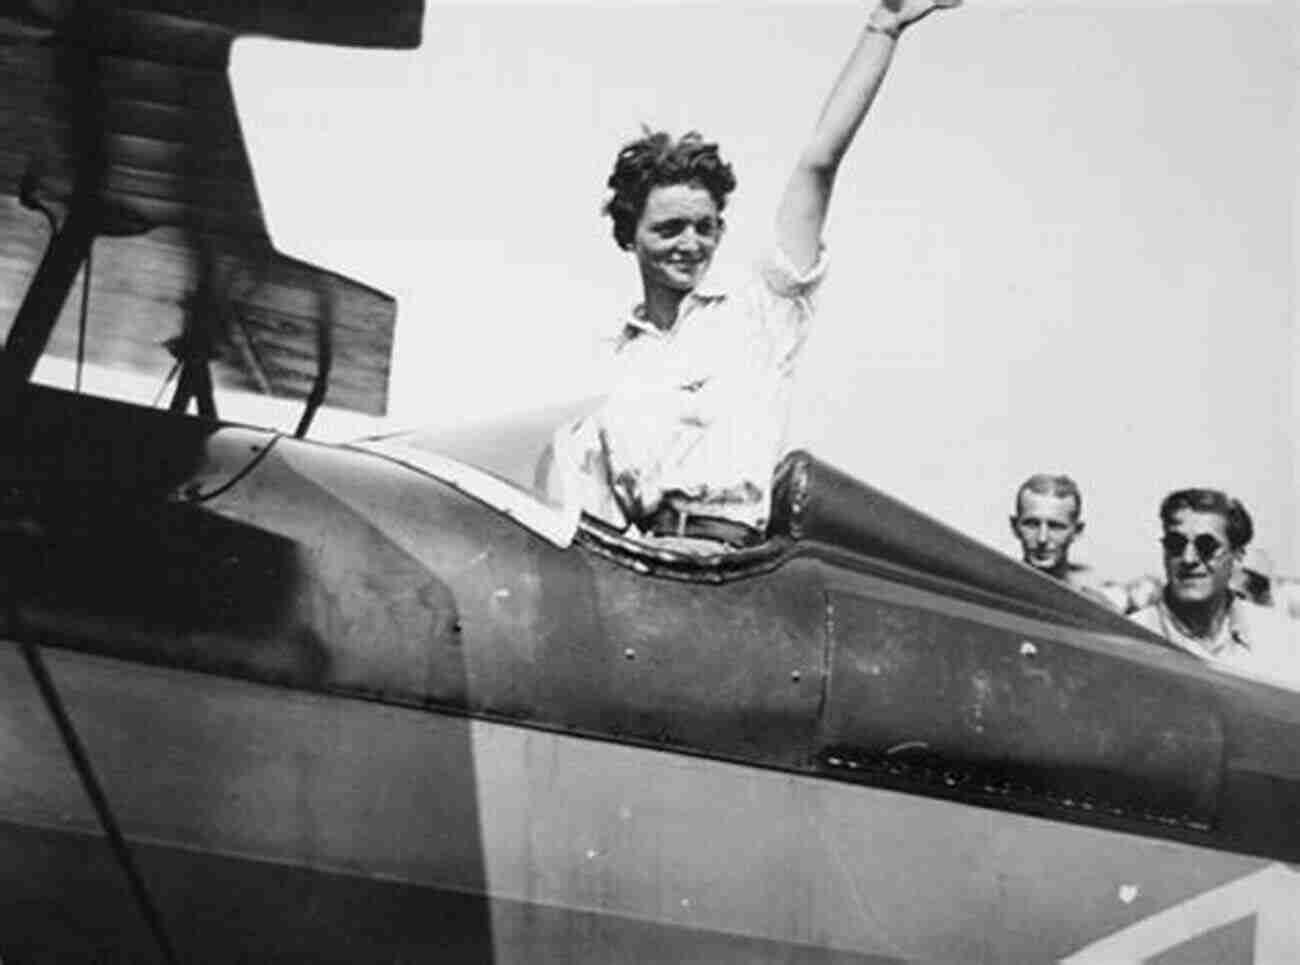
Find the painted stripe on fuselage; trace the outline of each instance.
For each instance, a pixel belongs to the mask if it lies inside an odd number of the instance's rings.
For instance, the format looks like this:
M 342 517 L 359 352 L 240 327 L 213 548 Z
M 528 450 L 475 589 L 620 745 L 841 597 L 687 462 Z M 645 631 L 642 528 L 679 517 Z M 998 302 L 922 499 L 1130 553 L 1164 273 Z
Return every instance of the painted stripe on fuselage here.
M 1190 899 L 1134 924 L 1063 959 L 1063 965 L 1107 965 L 1118 962 L 1143 962 L 1169 949 L 1244 919 L 1253 918 L 1253 960 L 1258 963 L 1293 963 L 1300 960 L 1300 870 L 1274 864 Z
M 1264 881 L 1266 894 L 1247 888 L 1260 910 L 1273 909 L 1292 872 L 1247 879 L 1267 866 L 1259 860 L 831 781 L 487 722 L 272 688 L 235 680 L 48 650 L 47 661 L 126 832 L 138 841 L 499 898 L 492 914 L 518 903 L 771 942 L 773 948 L 828 948 L 887 958 L 972 962 L 1049 961 L 1078 952 L 1236 880 Z M 89 808 L 70 799 L 73 778 L 13 646 L 0 646 L 0 711 L 7 778 L 0 794 L 0 819 L 43 827 L 93 831 Z M 496 948 L 494 961 L 529 961 L 530 917 L 493 920 L 493 934 L 511 938 Z M 1174 916 L 1145 941 L 1174 948 L 1201 919 Z M 1300 960 L 1300 938 L 1276 928 L 1266 950 Z M 568 953 L 570 960 L 602 960 L 589 928 Z

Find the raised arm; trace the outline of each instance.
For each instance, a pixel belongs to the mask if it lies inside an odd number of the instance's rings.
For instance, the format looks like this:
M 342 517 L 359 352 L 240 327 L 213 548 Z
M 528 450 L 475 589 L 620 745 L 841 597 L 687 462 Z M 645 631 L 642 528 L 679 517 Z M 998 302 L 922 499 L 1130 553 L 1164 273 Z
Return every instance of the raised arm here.
M 880 0 L 867 21 L 848 60 L 826 100 L 810 140 L 799 157 L 780 204 L 777 216 L 777 241 L 797 269 L 806 270 L 816 262 L 836 171 L 875 97 L 888 68 L 901 31 L 935 10 L 958 6 L 962 0 Z

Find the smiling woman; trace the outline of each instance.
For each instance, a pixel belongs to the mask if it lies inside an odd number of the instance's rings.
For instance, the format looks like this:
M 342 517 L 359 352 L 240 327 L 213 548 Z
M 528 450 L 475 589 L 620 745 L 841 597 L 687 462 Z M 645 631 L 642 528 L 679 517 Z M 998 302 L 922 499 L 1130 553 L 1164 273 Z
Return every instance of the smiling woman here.
M 666 132 L 649 133 L 624 147 L 619 154 L 607 184 L 613 193 L 603 210 L 612 219 L 614 240 L 622 250 L 635 252 L 646 294 L 645 312 L 655 326 L 665 330 L 674 324 L 681 296 L 695 289 L 710 265 L 725 226 L 721 213 L 737 183 L 731 167 L 720 158 L 716 144 L 706 143 L 696 131 L 675 140 Z
M 675 184 L 655 188 L 646 198 L 643 215 L 635 228 L 634 247 L 647 293 L 645 313 L 649 321 L 661 330 L 668 330 L 676 321 L 676 305 L 668 306 L 662 303 L 674 294 L 693 291 L 697 287 L 711 263 L 713 254 L 721 238 L 723 224 L 719 204 L 707 189 L 687 184 Z
M 755 545 L 763 540 L 770 512 L 772 474 L 781 453 L 794 368 L 813 312 L 812 296 L 825 271 L 822 231 L 837 170 L 877 93 L 903 30 L 936 10 L 957 5 L 960 0 L 882 0 L 871 13 L 791 175 L 777 211 L 775 250 L 759 267 L 752 282 L 736 294 L 700 290 L 724 230 L 722 212 L 736 179 L 716 148 L 694 131 L 675 141 L 667 132 L 648 133 L 621 150 L 608 184 L 614 193 L 604 210 L 613 218 L 615 241 L 637 258 L 644 298 L 627 320 L 615 347 L 624 364 L 623 376 L 599 411 L 559 430 L 548 462 L 551 487 L 559 499 L 640 536 L 671 541 L 676 548 L 708 554 Z

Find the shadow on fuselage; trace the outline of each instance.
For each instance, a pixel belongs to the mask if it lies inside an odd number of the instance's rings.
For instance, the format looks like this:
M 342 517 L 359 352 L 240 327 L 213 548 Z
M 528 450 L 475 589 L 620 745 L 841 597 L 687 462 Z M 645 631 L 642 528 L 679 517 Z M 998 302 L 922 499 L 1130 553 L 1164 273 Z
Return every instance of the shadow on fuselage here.
M 456 948 L 464 961 L 494 962 L 491 909 L 470 895 L 487 891 L 472 724 L 464 718 L 437 718 L 413 706 L 427 690 L 455 699 L 466 691 L 464 658 L 454 645 L 440 648 L 435 668 L 419 656 L 458 624 L 457 600 L 438 579 L 359 513 L 275 454 L 273 435 L 32 386 L 15 418 L 0 422 L 0 542 L 7 638 L 37 644 L 183 961 L 388 961 L 435 947 Z M 0 645 L 0 732 L 13 779 L 0 794 L 0 919 L 32 923 L 21 935 L 0 934 L 3 960 L 150 961 L 157 953 L 17 646 Z M 412 856 L 437 853 L 437 866 Z

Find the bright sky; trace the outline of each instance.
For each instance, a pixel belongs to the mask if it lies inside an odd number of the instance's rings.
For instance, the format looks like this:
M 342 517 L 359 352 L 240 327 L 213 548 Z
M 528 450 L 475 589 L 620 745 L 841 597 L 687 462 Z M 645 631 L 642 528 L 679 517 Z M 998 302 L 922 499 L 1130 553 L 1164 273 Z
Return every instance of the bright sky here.
M 833 265 L 800 374 L 790 440 L 993 546 L 1013 550 L 1006 519 L 1015 485 L 1033 471 L 1068 471 L 1083 485 L 1089 529 L 1077 555 L 1117 578 L 1158 570 L 1156 504 L 1168 489 L 1202 483 L 1238 493 L 1256 516 L 1260 544 L 1284 571 L 1300 572 L 1297 526 L 1297 217 L 1297 13 L 1289 3 L 969 3 L 928 19 L 903 38 L 893 70 L 838 180 L 827 237 Z M 318 48 L 255 39 L 237 44 L 231 72 L 268 221 L 278 248 L 394 293 L 400 306 L 389 423 L 447 425 L 586 394 L 600 385 L 594 354 L 638 293 L 633 263 L 615 247 L 598 209 L 614 152 L 645 123 L 679 132 L 695 127 L 719 142 L 740 177 L 719 262 L 742 268 L 767 238 L 782 182 L 868 8 L 855 3 L 430 4 L 421 50 L 401 53 Z

